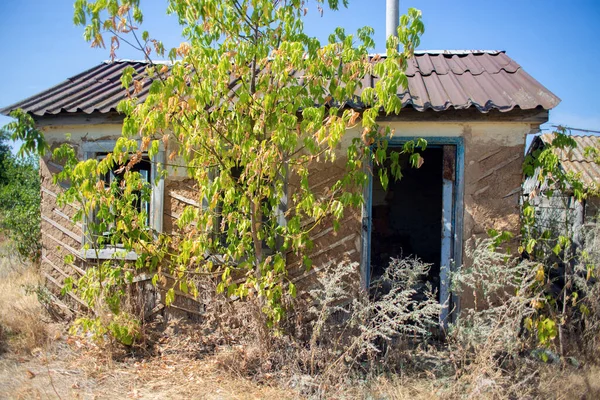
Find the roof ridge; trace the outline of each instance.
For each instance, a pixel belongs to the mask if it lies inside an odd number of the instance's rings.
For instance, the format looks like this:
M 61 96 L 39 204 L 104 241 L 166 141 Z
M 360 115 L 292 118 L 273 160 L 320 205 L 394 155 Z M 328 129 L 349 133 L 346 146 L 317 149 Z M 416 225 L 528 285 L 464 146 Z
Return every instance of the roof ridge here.
M 414 55 L 467 55 L 472 54 L 476 55 L 481 54 L 486 54 L 495 55 L 507 52 L 504 50 L 487 50 L 465 49 L 444 50 L 435 49 L 431 50 L 415 50 Z M 112 60 L 108 59 L 101 62 L 105 64 L 118 63 L 137 63 L 150 64 L 173 65 L 176 61 L 174 62 L 170 60 L 154 60 L 150 61 L 145 59 L 129 59 L 125 58 L 123 59 L 116 59 Z M 371 53 L 367 55 L 371 57 L 376 56 L 385 57 L 387 53 Z

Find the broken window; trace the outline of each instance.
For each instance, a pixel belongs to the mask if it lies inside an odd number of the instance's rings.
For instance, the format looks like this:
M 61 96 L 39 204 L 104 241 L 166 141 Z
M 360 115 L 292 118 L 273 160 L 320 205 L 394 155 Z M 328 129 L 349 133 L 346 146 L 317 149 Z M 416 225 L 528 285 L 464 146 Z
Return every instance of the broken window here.
M 150 198 L 143 198 L 141 191 L 133 191 L 133 204 L 139 213 L 145 214 L 146 226 L 154 232 L 162 232 L 164 189 L 164 177 L 157 175 L 157 164 L 164 162 L 164 152 L 162 148 L 152 160 L 144 153 L 138 162 L 130 166 L 128 170 L 139 173 L 142 180 L 150 186 Z M 88 225 L 91 221 L 96 224 L 100 222 L 98 215 L 90 215 L 84 222 L 84 235 L 83 239 L 84 249 L 82 253 L 84 258 L 93 259 L 108 259 L 112 258 L 127 259 L 137 259 L 137 254 L 130 252 L 125 254 L 121 245 L 112 243 L 111 236 L 114 230 L 114 225 L 106 224 L 92 234 Z M 82 146 L 85 158 L 103 159 L 114 147 L 116 141 L 106 140 L 108 141 L 85 142 Z M 116 166 L 101 178 L 107 188 L 111 186 L 111 190 L 122 190 L 120 184 L 127 169 L 122 166 Z M 100 236 L 106 248 L 98 248 L 97 244 Z

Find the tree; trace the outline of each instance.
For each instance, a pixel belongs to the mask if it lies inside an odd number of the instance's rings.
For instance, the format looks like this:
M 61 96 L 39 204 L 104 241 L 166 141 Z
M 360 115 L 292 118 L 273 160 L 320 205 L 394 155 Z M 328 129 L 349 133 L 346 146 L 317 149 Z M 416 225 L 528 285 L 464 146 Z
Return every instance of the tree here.
M 590 303 L 596 303 L 596 297 L 588 295 L 597 284 L 597 265 L 586 249 L 583 237 L 583 227 L 575 224 L 575 220 L 581 218 L 574 210 L 580 209 L 583 214 L 584 200 L 589 197 L 597 197 L 600 192 L 599 184 L 586 184 L 580 175 L 563 167 L 563 163 L 570 158 L 573 151 L 578 147 L 577 142 L 566 128 L 559 127 L 552 135 L 552 140 L 540 149 L 536 149 L 525 158 L 524 173 L 528 177 L 537 176 L 539 187 L 529 194 L 529 200 L 524 201 L 522 215 L 522 244 L 519 250 L 530 259 L 539 262 L 537 266 L 537 279 L 544 289 L 545 297 L 535 303 L 536 314 L 525 321 L 525 326 L 531 331 L 536 331 L 540 345 L 550 346 L 557 335 L 561 355 L 566 356 L 566 331 L 582 326 L 590 316 Z M 554 200 L 559 213 L 551 216 L 556 221 L 548 221 L 549 217 L 540 214 L 542 221 L 538 220 L 536 209 L 530 202 L 538 196 Z M 591 169 L 595 163 L 600 166 L 599 149 L 592 147 L 579 149 Z
M 385 137 L 391 132 L 376 125 L 379 114 L 400 113 L 401 101 L 397 94 L 399 86 L 408 86 L 404 71 L 424 29 L 418 10 L 412 9 L 401 20 L 398 37 L 388 37 L 386 57 L 369 57 L 368 53 L 374 46 L 373 29 L 365 26 L 352 35 L 337 27 L 324 45 L 304 32 L 302 16 L 308 12 L 307 2 L 299 0 L 252 0 L 202 1 L 170 0 L 167 12 L 178 17 L 185 42 L 167 52 L 162 43 L 138 28 L 144 19 L 139 0 L 76 0 L 74 22 L 85 27 L 84 36 L 95 48 L 110 43 L 111 56 L 115 57 L 122 42 L 139 49 L 149 64 L 145 74 L 137 75 L 128 68 L 120 79 L 131 95 L 117 107 L 125 116 L 122 135 L 112 153 L 102 160 L 77 161 L 74 150 L 65 145 L 54 152 L 66 165 L 56 179 L 72 182 L 61 201 L 83 203 L 81 217 L 96 215 L 96 233 L 111 229 L 111 236 L 98 237 L 96 247 L 118 242 L 141 255 L 135 263 L 123 263 L 118 267 L 104 263 L 92 268 L 79 284 L 99 280 L 103 283 L 88 298 L 97 298 L 101 290 L 117 303 L 119 287 L 139 269 L 155 271 L 154 283 L 162 279 L 161 271 L 169 271 L 178 278 L 167 294 L 167 303 L 173 300 L 175 286 L 185 292 L 197 293 L 192 277 L 196 274 L 213 274 L 222 278 L 217 290 L 240 298 L 257 297 L 270 324 L 277 322 L 283 313 L 282 298 L 295 295 L 294 284 L 286 280 L 286 255 L 291 252 L 301 255 L 307 268 L 311 267 L 309 231 L 330 217 L 335 227 L 347 208 L 362 205 L 362 187 L 368 179 L 364 166 L 372 160 L 382 165 L 387 158 Z M 146 153 L 153 158 L 162 146 L 169 151 L 168 161 L 159 167 L 164 175 L 167 167 L 182 167 L 196 183 L 203 208 L 187 207 L 178 220 L 180 234 L 163 234 L 149 230 L 142 211 L 131 205 L 149 196 L 148 186 L 132 168 Z M 314 162 L 330 163 L 341 157 L 346 163 L 346 173 L 319 196 L 311 188 L 309 166 Z M 364 88 L 359 99 L 355 94 L 366 72 L 380 77 L 375 88 Z M 349 127 L 362 126 L 363 134 L 341 150 L 342 139 Z M 118 184 L 98 184 L 102 175 L 117 168 L 123 174 Z M 337 0 L 313 2 L 318 11 L 337 10 L 341 2 Z M 283 208 L 281 204 L 288 194 L 287 183 L 294 178 L 300 183 Z M 152 80 L 146 100 L 141 104 L 137 99 L 149 76 Z M 401 176 L 397 156 L 391 160 L 393 176 Z M 154 57 L 169 56 L 170 65 L 154 62 Z M 407 144 L 404 151 L 412 153 L 416 143 Z M 389 178 L 385 172 L 381 177 L 384 187 Z M 413 162 L 418 165 L 418 154 L 413 154 Z M 220 255 L 217 261 L 208 255 Z
M 40 184 L 38 164 L 34 157 L 17 157 L 12 154 L 11 147 L 7 144 L 10 138 L 8 132 L 1 130 L 0 135 L 0 231 L 7 235 L 13 242 L 20 256 L 35 260 L 39 258 L 41 249 L 40 236 Z

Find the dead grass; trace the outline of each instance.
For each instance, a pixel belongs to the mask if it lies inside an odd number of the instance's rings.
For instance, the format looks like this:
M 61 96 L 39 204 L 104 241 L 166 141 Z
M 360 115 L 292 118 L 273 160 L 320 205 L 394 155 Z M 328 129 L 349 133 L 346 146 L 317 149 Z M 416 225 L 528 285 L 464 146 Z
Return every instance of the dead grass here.
M 0 360 L 0 398 L 23 399 L 37 398 L 48 399 L 74 399 L 83 398 L 106 399 L 176 399 L 183 398 L 206 399 L 295 399 L 300 397 L 294 390 L 278 387 L 276 382 L 259 384 L 249 379 L 229 374 L 218 367 L 215 361 L 209 357 L 205 358 L 191 358 L 186 355 L 171 353 L 167 355 L 140 358 L 130 355 L 116 361 L 107 356 L 103 350 L 88 342 L 74 337 L 65 337 L 57 342 L 50 352 L 37 351 L 32 357 L 6 357 Z
M 147 334 L 149 347 L 144 351 L 135 353 L 123 347 L 99 347 L 87 339 L 64 334 L 65 330 L 51 324 L 35 294 L 25 289 L 41 283 L 35 266 L 23 263 L 10 255 L 10 248 L 5 243 L 0 245 L 0 344 L 4 344 L 5 352 L 0 354 L 0 399 L 72 399 L 84 398 L 107 399 L 158 399 L 181 398 L 216 399 L 427 399 L 469 399 L 482 398 L 505 399 L 524 398 L 539 399 L 600 399 L 600 368 L 591 365 L 578 368 L 568 364 L 545 364 L 528 356 L 504 365 L 496 357 L 486 353 L 458 368 L 450 350 L 430 349 L 413 352 L 393 372 L 368 372 L 363 375 L 350 376 L 350 371 L 341 370 L 335 379 L 323 379 L 317 374 L 309 375 L 301 358 L 307 356 L 291 343 L 283 341 L 268 350 L 255 341 L 224 339 L 223 332 L 198 325 L 174 321 Z
M 530 360 L 526 367 L 513 371 L 506 370 L 504 374 L 493 374 L 499 369 L 477 364 L 457 375 L 443 373 L 438 364 L 444 361 L 444 353 L 420 361 L 415 359 L 414 365 L 389 374 L 373 374 L 368 378 L 342 376 L 335 382 L 320 382 L 318 377 L 299 374 L 279 366 L 266 373 L 267 367 L 254 365 L 262 350 L 244 345 L 219 345 L 214 347 L 205 333 L 189 331 L 194 325 L 165 329 L 155 344 L 153 354 L 136 354 L 122 350 L 118 353 L 110 353 L 83 338 L 62 335 L 47 350 L 37 349 L 30 355 L 5 354 L 0 360 L 0 398 L 23 399 L 37 398 L 46 399 L 94 398 L 99 399 L 155 399 L 186 398 L 209 399 L 425 399 L 469 399 L 482 398 L 505 399 L 523 398 L 538 399 L 589 399 L 600 398 L 600 368 L 591 366 L 578 369 L 570 365 L 548 364 Z M 264 371 L 254 376 L 250 372 L 257 369 Z M 297 360 L 287 360 L 292 366 Z
M 45 346 L 48 342 L 49 335 L 51 330 L 43 309 L 36 296 L 31 290 L 40 284 L 39 274 L 35 265 L 20 260 L 14 256 L 9 243 L 4 242 L 0 244 L 0 331 L 0 345 L 3 349 L 18 353 L 28 353 L 36 348 Z

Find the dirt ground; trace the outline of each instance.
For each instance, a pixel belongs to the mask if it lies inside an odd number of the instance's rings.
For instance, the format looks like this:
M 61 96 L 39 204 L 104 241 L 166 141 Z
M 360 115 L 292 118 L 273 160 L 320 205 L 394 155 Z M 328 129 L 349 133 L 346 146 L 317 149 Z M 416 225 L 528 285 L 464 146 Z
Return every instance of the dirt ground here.
M 38 299 L 35 289 L 42 285 L 38 267 L 19 259 L 10 245 L 0 237 L 0 399 L 222 399 L 245 399 L 270 398 L 289 399 L 299 397 L 293 390 L 277 389 L 269 382 L 255 382 L 225 371 L 218 358 L 206 357 L 206 350 L 198 336 L 196 330 L 180 335 L 175 334 L 172 327 L 164 332 L 154 347 L 155 354 L 127 354 L 111 345 L 100 349 L 89 340 L 67 334 L 67 325 L 53 323 Z
M 35 349 L 31 356 L 19 356 L 12 354 L 0 355 L 0 398 L 5 399 L 179 399 L 183 398 L 198 399 L 262 399 L 266 398 L 291 399 L 299 397 L 295 392 L 272 387 L 268 384 L 259 384 L 240 377 L 228 376 L 205 360 L 189 359 L 179 356 L 149 357 L 145 359 L 127 357 L 120 361 L 111 361 L 110 356 L 101 354 L 99 350 L 90 347 L 73 338 L 61 338 L 50 346 L 48 350 Z

